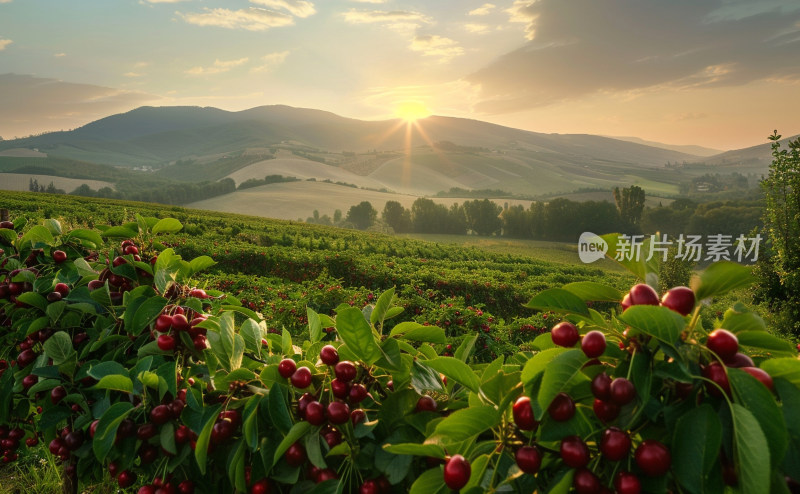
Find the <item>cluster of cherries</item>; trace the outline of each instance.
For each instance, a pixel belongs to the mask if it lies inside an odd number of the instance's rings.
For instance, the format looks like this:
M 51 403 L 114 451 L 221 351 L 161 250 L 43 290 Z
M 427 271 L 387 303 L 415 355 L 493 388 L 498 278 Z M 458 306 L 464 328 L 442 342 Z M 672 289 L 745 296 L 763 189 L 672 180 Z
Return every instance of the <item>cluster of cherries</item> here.
M 152 330 L 151 335 L 157 342 L 158 347 L 163 351 L 172 352 L 184 346 L 179 333 L 185 332 L 191 340 L 194 350 L 201 352 L 208 347 L 206 335 L 207 329 L 197 326 L 208 318 L 207 314 L 197 313 L 191 309 L 185 309 L 178 305 L 168 305 L 156 319 Z M 203 289 L 193 289 L 190 293 L 196 298 L 204 299 L 208 297 Z

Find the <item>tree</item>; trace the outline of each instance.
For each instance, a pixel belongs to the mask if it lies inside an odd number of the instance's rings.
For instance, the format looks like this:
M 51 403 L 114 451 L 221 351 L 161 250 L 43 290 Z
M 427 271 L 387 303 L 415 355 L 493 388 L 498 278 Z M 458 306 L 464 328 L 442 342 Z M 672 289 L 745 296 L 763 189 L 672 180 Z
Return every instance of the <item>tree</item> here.
M 441 233 L 447 230 L 448 216 L 448 210 L 444 205 L 436 204 L 433 200 L 426 198 L 419 198 L 412 204 L 411 211 L 411 219 L 414 232 L 425 233 Z
M 479 200 L 475 200 L 464 202 L 464 208 L 466 216 L 466 220 L 467 228 L 473 231 L 479 235 L 488 236 L 500 231 L 502 225 L 502 221 L 499 215 L 503 209 L 498 205 L 488 199 Z
M 387 201 L 381 215 L 382 220 L 396 232 L 398 233 L 409 232 L 411 229 L 411 216 L 410 211 L 405 209 L 398 201 Z
M 370 227 L 374 222 L 377 217 L 377 212 L 368 201 L 363 201 L 357 205 L 350 208 L 347 213 L 346 220 L 354 225 L 357 229 L 364 230 Z
M 620 191 L 619 186 L 614 189 L 614 197 L 616 205 L 623 223 L 632 228 L 638 229 L 645 203 L 645 193 L 643 189 L 635 185 L 624 188 Z

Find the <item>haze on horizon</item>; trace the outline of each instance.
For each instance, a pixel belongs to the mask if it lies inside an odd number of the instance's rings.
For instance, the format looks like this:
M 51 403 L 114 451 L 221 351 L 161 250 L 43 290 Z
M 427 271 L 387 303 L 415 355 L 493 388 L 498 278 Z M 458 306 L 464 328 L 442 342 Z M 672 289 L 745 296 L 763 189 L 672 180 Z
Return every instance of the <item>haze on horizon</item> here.
M 56 0 L 0 0 L 0 136 L 5 138 L 77 127 L 97 119 L 141 106 L 197 105 L 239 110 L 270 104 L 317 108 L 353 118 L 381 119 L 432 114 L 472 118 L 532 131 L 628 136 L 671 144 L 692 144 L 721 149 L 735 149 L 763 143 L 774 128 L 784 135 L 800 134 L 800 49 L 800 2 L 789 0 L 490 0 L 412 0 L 144 0 L 63 2 Z

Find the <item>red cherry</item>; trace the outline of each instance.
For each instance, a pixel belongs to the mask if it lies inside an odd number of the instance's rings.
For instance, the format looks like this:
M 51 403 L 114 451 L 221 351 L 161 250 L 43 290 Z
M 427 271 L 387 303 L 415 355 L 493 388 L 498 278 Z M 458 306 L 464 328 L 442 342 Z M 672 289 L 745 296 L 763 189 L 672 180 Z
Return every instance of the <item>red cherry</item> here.
M 367 389 L 361 384 L 356 383 L 351 386 L 349 393 L 349 401 L 354 404 L 357 404 L 364 400 L 367 397 L 368 393 Z
M 195 490 L 194 483 L 188 479 L 181 482 L 178 486 L 178 491 L 182 494 L 193 494 Z
M 166 334 L 160 334 L 157 339 L 157 344 L 159 348 L 163 351 L 173 351 L 176 345 L 176 341 L 174 337 L 170 335 Z
M 134 484 L 136 480 L 136 474 L 128 470 L 123 470 L 125 471 L 120 472 L 117 478 L 118 483 L 119 487 L 124 489 Z
M 750 367 L 754 367 L 754 362 L 750 357 L 743 353 L 738 352 L 733 356 L 724 360 L 724 364 L 729 367 L 736 368 Z
M 108 468 L 109 475 L 113 478 L 117 476 L 119 468 L 119 466 L 117 462 L 113 461 L 109 463 Z
M 354 409 L 351 413 L 351 421 L 354 426 L 362 422 L 366 421 L 366 412 L 362 409 Z
M 57 455 L 59 451 L 64 445 L 63 440 L 59 437 L 57 437 L 51 441 L 48 446 L 49 451 L 54 455 Z
M 606 400 L 610 399 L 610 387 L 612 380 L 604 371 L 593 378 L 591 385 L 591 391 L 594 397 L 601 400 Z
M 573 486 L 577 494 L 598 494 L 601 490 L 601 485 L 599 480 L 595 474 L 585 468 L 580 468 L 575 473 L 573 479 Z
M 318 471 L 316 483 L 320 483 L 325 482 L 325 481 L 338 479 L 337 473 L 333 470 L 328 468 Z
M 347 398 L 349 396 L 349 392 L 350 386 L 348 382 L 342 381 L 335 377 L 331 382 L 331 390 L 333 394 L 336 398 L 343 399 Z
M 305 450 L 303 446 L 299 443 L 293 443 L 286 451 L 285 456 L 286 460 L 289 465 L 293 467 L 297 467 L 302 465 L 306 462 L 307 458 Z
M 705 385 L 706 389 L 712 396 L 721 397 L 723 390 L 725 394 L 730 395 L 730 385 L 724 365 L 716 361 L 715 361 L 706 366 L 702 371 L 702 375 L 707 379 L 713 381 L 716 385 L 706 382 Z
M 605 335 L 599 331 L 594 330 L 585 334 L 581 342 L 581 349 L 588 358 L 594 358 L 598 357 L 604 353 L 606 349 L 606 342 Z
M 38 382 L 38 377 L 35 375 L 32 374 L 25 376 L 22 381 L 23 388 L 27 390 Z
M 517 450 L 515 455 L 515 459 L 518 466 L 522 471 L 529 474 L 533 474 L 537 473 L 541 465 L 542 457 L 541 452 L 534 446 L 524 446 Z
M 671 456 L 668 448 L 663 444 L 656 440 L 644 440 L 636 450 L 634 456 L 635 461 L 639 468 L 647 475 L 653 477 L 657 477 L 666 474 L 670 467 L 671 461 Z
M 278 371 L 281 377 L 288 379 L 292 376 L 296 370 L 296 364 L 294 360 L 286 358 L 280 361 L 278 365 Z
M 514 404 L 512 410 L 514 422 L 520 430 L 528 431 L 537 429 L 539 423 L 535 420 L 534 415 L 530 402 L 530 398 L 526 396 L 520 396 Z
M 631 305 L 659 305 L 660 301 L 657 293 L 653 288 L 646 284 L 637 284 L 631 288 L 629 292 L 630 298 L 629 300 Z
M 424 395 L 419 398 L 415 408 L 415 412 L 428 411 L 435 412 L 437 409 L 437 404 L 435 400 L 431 397 L 427 395 Z
M 211 439 L 212 444 L 221 444 L 229 440 L 233 435 L 235 428 L 232 422 L 228 420 L 223 420 L 216 422 L 212 428 Z
M 576 409 L 574 402 L 570 396 L 565 393 L 558 393 L 548 408 L 548 412 L 555 421 L 561 422 L 569 420 L 574 416 Z
M 631 439 L 625 432 L 615 427 L 611 427 L 604 431 L 601 439 L 600 450 L 603 456 L 607 459 L 613 461 L 618 461 L 627 457 L 631 448 Z
M 463 456 L 456 454 L 449 458 L 446 462 L 444 468 L 444 481 L 448 488 L 455 490 L 459 490 L 468 483 L 471 475 L 471 468 L 469 463 Z
M 191 297 L 201 299 L 205 299 L 209 298 L 208 294 L 203 289 L 195 288 L 191 290 L 190 289 L 189 296 Z
M 30 437 L 25 440 L 26 446 L 28 446 L 30 448 L 36 446 L 39 442 L 37 437 Z
M 64 251 L 60 250 L 56 250 L 52 252 L 52 257 L 55 263 L 61 263 L 67 260 L 67 255 Z
M 320 358 L 323 363 L 330 366 L 336 365 L 339 361 L 339 356 L 338 352 L 334 346 L 330 345 L 325 345 L 320 351 Z
M 641 484 L 638 478 L 630 472 L 620 471 L 617 474 L 614 480 L 614 486 L 618 494 L 637 494 L 641 493 Z
M 171 328 L 172 324 L 172 316 L 165 314 L 160 314 L 156 319 L 154 325 L 154 329 L 159 332 L 167 332 Z
M 684 286 L 680 286 L 668 290 L 663 296 L 661 300 L 661 305 L 670 309 L 684 316 L 685 316 L 692 312 L 695 306 L 695 293 L 689 288 Z
M 350 419 L 350 410 L 347 404 L 339 402 L 332 402 L 328 404 L 327 411 L 327 416 L 331 423 L 336 424 L 342 424 L 346 422 Z
M 158 405 L 151 410 L 150 415 L 150 421 L 156 425 L 160 425 L 164 424 L 173 418 L 172 409 L 167 405 Z
M 68 295 L 70 290 L 68 285 L 64 283 L 57 283 L 54 288 L 54 291 L 61 294 L 63 296 L 64 296 Z
M 336 378 L 346 382 L 349 382 L 356 378 L 357 370 L 353 363 L 349 361 L 341 361 L 335 364 L 334 371 Z
M 139 254 L 139 252 L 138 248 L 134 245 L 128 245 L 123 249 L 124 254 L 129 255 L 134 255 Z
M 574 346 L 579 341 L 580 337 L 577 327 L 569 321 L 562 321 L 553 327 L 551 331 L 551 336 L 553 343 L 559 346 L 570 348 Z
M 322 425 L 325 421 L 325 415 L 324 406 L 320 402 L 316 401 L 311 401 L 305 408 L 305 419 L 312 425 L 317 426 Z
M 617 405 L 609 401 L 604 401 L 599 399 L 595 399 L 593 405 L 593 409 L 597 417 L 604 423 L 608 423 L 616 419 L 620 412 L 620 407 Z
M 51 391 L 50 395 L 51 401 L 53 405 L 57 405 L 64 397 L 66 397 L 67 393 L 64 387 L 59 385 L 59 386 L 54 387 Z
M 620 406 L 628 405 L 636 396 L 636 391 L 632 382 L 627 379 L 622 377 L 614 378 L 610 385 L 610 398 L 612 402 Z
M 577 436 L 568 436 L 562 440 L 560 447 L 560 455 L 565 464 L 573 468 L 580 468 L 584 467 L 589 463 L 590 457 L 589 450 L 586 444 Z
M 305 412 L 308 404 L 316 400 L 312 394 L 308 393 L 304 393 L 298 400 L 298 412 L 301 417 L 305 417 Z
M 723 360 L 732 358 L 738 351 L 738 339 L 736 335 L 724 329 L 716 329 L 710 333 L 706 342 L 706 346 Z
M 179 418 L 185 406 L 185 402 L 180 399 L 176 399 L 169 403 L 170 408 L 172 411 L 173 417 Z
M 367 479 L 362 484 L 359 489 L 359 494 L 381 494 L 382 490 L 377 480 L 375 479 Z
M 292 384 L 296 388 L 301 389 L 305 389 L 311 385 L 312 377 L 311 370 L 307 367 L 304 366 L 299 368 L 291 375 L 290 380 Z
M 192 337 L 193 346 L 196 351 L 200 352 L 208 348 L 207 343 L 207 337 L 202 334 L 198 334 Z
M 232 409 L 230 410 L 224 410 L 220 412 L 218 416 L 218 420 L 227 420 L 231 422 L 234 428 L 237 428 L 241 423 L 241 418 L 240 413 L 236 410 Z
M 172 316 L 172 323 L 171 325 L 174 330 L 179 331 L 188 331 L 191 327 L 187 318 L 184 314 L 177 313 Z
M 742 367 L 741 370 L 746 372 L 751 375 L 757 379 L 763 384 L 771 391 L 773 390 L 773 381 L 771 377 L 767 372 L 762 369 L 755 367 Z
M 146 441 L 155 436 L 158 432 L 158 427 L 153 423 L 148 423 L 139 426 L 136 434 L 138 439 L 142 441 Z

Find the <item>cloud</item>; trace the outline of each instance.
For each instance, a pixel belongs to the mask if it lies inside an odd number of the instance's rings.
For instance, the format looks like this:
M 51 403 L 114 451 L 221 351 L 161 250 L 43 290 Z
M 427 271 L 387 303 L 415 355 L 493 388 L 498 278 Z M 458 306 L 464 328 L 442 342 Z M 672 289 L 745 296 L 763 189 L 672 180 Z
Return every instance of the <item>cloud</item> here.
M 491 30 L 490 26 L 485 24 L 473 23 L 468 23 L 463 26 L 468 32 L 476 34 L 483 34 L 487 33 Z
M 56 53 L 52 56 L 59 58 L 67 56 L 66 55 L 66 53 L 62 52 L 58 52 L 60 53 Z
M 7 3 L 11 3 L 12 0 L 0 0 L 0 4 Z
M 0 135 L 7 139 L 44 131 L 70 129 L 108 115 L 129 110 L 147 103 L 158 101 L 160 97 L 149 94 L 93 85 L 71 83 L 49 78 L 40 78 L 30 75 L 0 74 L 0 108 L 3 108 L 3 117 L 0 121 Z
M 386 3 L 387 0 L 349 0 L 352 2 L 358 3 L 362 3 L 379 4 Z
M 249 71 L 252 73 L 261 73 L 270 71 L 276 67 L 284 62 L 290 52 L 288 51 L 277 52 L 271 53 L 260 58 L 263 63 L 261 65 L 254 67 Z
M 600 93 L 619 93 L 738 86 L 759 80 L 772 79 L 800 81 L 800 66 L 796 53 L 800 47 L 800 5 L 789 0 L 760 4 L 746 0 L 695 0 L 679 2 L 665 2 L 661 0 L 575 0 L 568 2 L 557 0 L 517 0 L 509 11 L 513 21 L 525 22 L 529 43 L 498 58 L 489 65 L 467 77 L 468 82 L 482 86 L 483 101 L 475 109 L 487 113 L 514 112 Z
M 275 27 L 294 25 L 294 18 L 289 15 L 260 8 L 251 7 L 246 9 L 232 10 L 221 8 L 210 9 L 205 8 L 203 13 L 176 13 L 188 23 L 200 26 L 209 26 L 222 27 L 230 29 L 242 29 L 252 31 L 263 31 Z
M 314 5 L 312 2 L 304 0 L 249 0 L 253 3 L 279 9 L 284 9 L 294 16 L 302 18 L 308 17 L 316 13 Z
M 468 15 L 473 16 L 484 16 L 490 14 L 492 10 L 496 8 L 496 5 L 490 3 L 486 3 L 481 6 L 475 9 L 468 12 Z
M 134 72 L 128 72 L 123 74 L 124 77 L 132 78 L 136 78 L 143 77 L 145 74 Z
M 443 63 L 448 61 L 454 57 L 462 55 L 464 51 L 462 47 L 454 40 L 436 35 L 415 36 L 410 47 L 414 51 L 420 52 L 425 56 L 438 57 Z
M 368 10 L 360 10 L 352 9 L 343 14 L 345 21 L 354 24 L 370 24 L 381 23 L 392 29 L 399 31 L 406 31 L 413 30 L 423 24 L 429 24 L 433 21 L 428 17 L 421 13 L 412 11 L 390 11 Z
M 239 59 L 227 61 L 216 60 L 212 66 L 207 67 L 197 66 L 184 72 L 191 75 L 212 75 L 227 72 L 234 68 L 242 65 L 248 62 L 250 58 L 244 57 Z
M 8 39 L 0 39 L 0 51 L 2 51 L 9 45 L 13 43 L 13 41 Z

